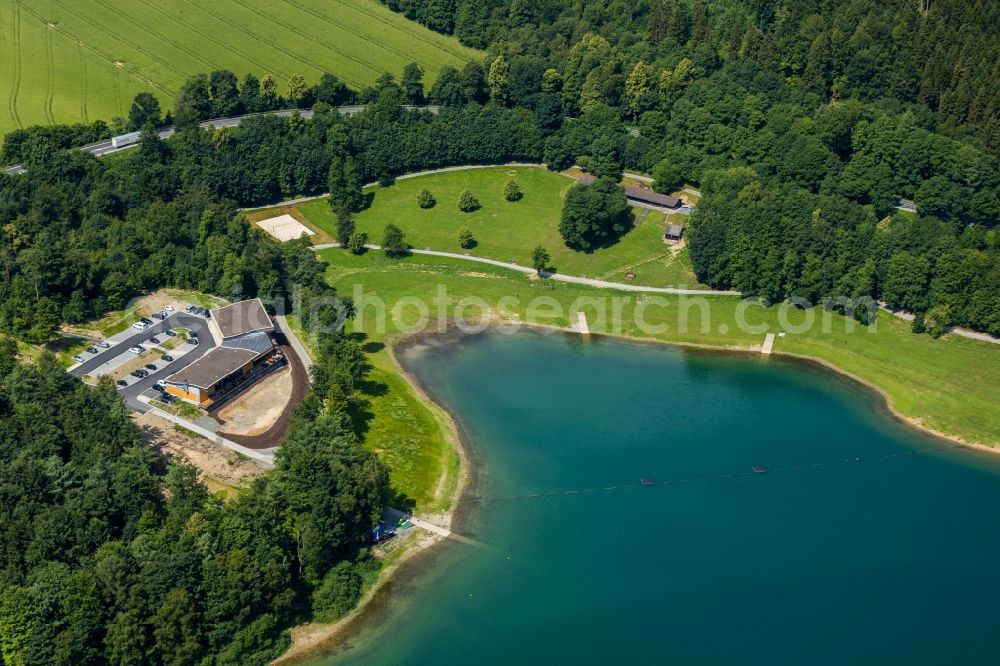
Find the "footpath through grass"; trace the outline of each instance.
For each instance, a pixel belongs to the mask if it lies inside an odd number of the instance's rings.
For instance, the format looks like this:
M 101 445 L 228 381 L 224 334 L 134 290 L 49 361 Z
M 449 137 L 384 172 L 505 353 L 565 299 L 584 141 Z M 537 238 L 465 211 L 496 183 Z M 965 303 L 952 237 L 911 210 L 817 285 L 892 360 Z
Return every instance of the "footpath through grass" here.
M 593 299 L 580 308 L 588 314 L 591 330 L 612 332 L 627 336 L 724 348 L 758 349 L 767 331 L 777 332 L 813 317 L 816 323 L 800 334 L 792 330 L 776 340 L 774 351 L 805 355 L 830 364 L 882 390 L 902 415 L 937 431 L 972 442 L 993 446 L 1000 444 L 1000 411 L 996 407 L 996 396 L 1000 394 L 1000 347 L 951 335 L 938 340 L 910 333 L 908 324 L 881 312 L 874 333 L 859 325 L 849 332 L 852 322 L 817 309 L 782 314 L 777 307 L 741 306 L 739 298 L 642 295 L 541 280 L 499 268 L 466 264 L 459 260 L 420 256 L 391 261 L 378 251 L 357 257 L 340 250 L 321 251 L 321 256 L 330 263 L 328 278 L 341 294 L 355 297 L 360 313 L 354 324 L 370 344 L 397 339 L 420 319 L 421 303 L 433 319 L 440 311 L 452 318 L 461 299 L 477 297 L 489 304 L 490 316 L 524 320 L 533 297 L 548 296 L 562 311 L 539 322 L 566 328 L 577 322 L 571 306 L 579 298 Z M 368 441 L 390 462 L 397 487 L 417 499 L 435 496 L 441 470 L 448 466 L 445 434 L 434 427 L 435 415 L 401 378 L 384 350 L 372 355 L 377 369 L 372 378 L 386 389 L 371 401 L 373 417 Z M 650 333 L 641 331 L 635 320 L 640 313 L 648 325 L 667 328 Z M 380 308 L 373 299 L 385 304 L 385 327 L 378 323 Z M 475 317 L 479 310 L 466 303 L 465 318 Z M 738 326 L 741 319 L 760 328 L 751 332 Z M 606 305 L 604 324 L 597 315 L 598 304 Z M 614 312 L 613 296 L 627 300 Z M 823 333 L 822 318 L 828 317 L 830 331 Z
M 639 208 L 633 211 L 638 224 L 613 246 L 590 253 L 577 252 L 566 247 L 558 231 L 563 201 L 574 180 L 542 168 L 498 166 L 440 173 L 402 180 L 386 188 L 376 187 L 367 189 L 372 205 L 355 216 L 357 229 L 368 234 L 371 242 L 380 243 L 387 223 L 395 224 L 403 230 L 407 241 L 413 248 L 462 253 L 530 266 L 532 250 L 538 245 L 544 246 L 552 257 L 551 264 L 558 272 L 613 281 L 625 281 L 627 272 L 635 273 L 634 283 L 650 286 L 698 287 L 687 254 L 663 242 L 664 213 L 652 211 L 645 214 Z M 296 207 L 310 224 L 332 237 L 336 236 L 335 220 L 326 199 L 317 199 Z M 457 206 L 463 190 L 470 190 L 481 203 L 481 208 L 471 213 L 462 213 Z M 504 187 L 511 178 L 516 179 L 524 197 L 514 203 L 503 198 Z M 461 248 L 458 241 L 459 229 L 469 227 L 478 244 L 467 251 Z M 437 201 L 433 208 L 423 209 L 417 205 L 417 195 L 424 188 L 429 189 Z
M 371 0 L 234 0 L 206 2 L 195 0 L 0 0 L 0 23 L 4 53 L 0 60 L 0 81 L 5 81 L 8 99 L 0 111 L 0 133 L 36 124 L 89 122 L 127 116 L 133 96 L 143 90 L 158 96 L 163 108 L 172 108 L 172 96 L 187 76 L 228 68 L 242 78 L 246 73 L 274 76 L 283 94 L 290 76 L 298 73 L 314 84 L 327 71 L 356 88 L 369 85 L 386 70 L 398 78 L 406 64 L 417 61 L 426 71 L 425 86 L 428 90 L 443 65 L 461 66 L 482 55 Z

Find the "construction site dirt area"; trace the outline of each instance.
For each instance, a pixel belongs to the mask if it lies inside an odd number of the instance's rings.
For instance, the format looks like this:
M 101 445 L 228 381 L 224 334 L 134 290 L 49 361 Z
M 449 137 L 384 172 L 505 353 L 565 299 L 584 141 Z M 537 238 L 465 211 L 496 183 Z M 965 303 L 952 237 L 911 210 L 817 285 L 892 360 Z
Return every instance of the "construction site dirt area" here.
M 219 409 L 214 415 L 221 425 L 221 429 L 230 434 L 249 436 L 259 435 L 266 432 L 278 421 L 293 393 L 293 376 L 291 367 L 286 367 L 265 377 Z
M 249 459 L 221 446 L 180 428 L 172 423 L 151 413 L 133 415 L 134 419 L 141 429 L 143 440 L 169 458 L 185 460 L 197 468 L 211 490 L 244 488 L 255 478 L 265 473 L 264 469 Z

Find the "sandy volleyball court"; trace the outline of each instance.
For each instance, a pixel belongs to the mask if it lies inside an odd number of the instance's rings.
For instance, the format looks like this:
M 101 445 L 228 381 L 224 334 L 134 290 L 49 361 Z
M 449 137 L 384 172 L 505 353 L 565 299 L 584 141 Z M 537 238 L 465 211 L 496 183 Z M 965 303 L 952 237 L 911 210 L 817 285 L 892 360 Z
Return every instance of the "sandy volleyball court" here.
M 259 227 L 276 239 L 282 242 L 296 239 L 301 237 L 314 235 L 314 232 L 308 228 L 289 214 L 283 214 L 278 216 L 265 219 L 255 222 Z

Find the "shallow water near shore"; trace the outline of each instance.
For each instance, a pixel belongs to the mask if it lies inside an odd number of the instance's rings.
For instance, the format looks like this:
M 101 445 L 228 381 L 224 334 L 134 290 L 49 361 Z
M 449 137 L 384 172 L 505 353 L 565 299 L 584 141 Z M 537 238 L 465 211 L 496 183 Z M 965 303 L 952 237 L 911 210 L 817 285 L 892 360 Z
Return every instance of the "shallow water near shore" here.
M 471 448 L 476 481 L 463 500 L 456 529 L 483 546 L 447 542 L 419 567 L 405 568 L 363 623 L 363 627 L 322 664 L 615 663 L 631 659 L 657 663 L 996 663 L 995 634 L 1000 622 L 1000 571 L 993 561 L 1000 547 L 1000 461 L 985 454 L 955 449 L 890 420 L 874 395 L 802 365 L 562 335 L 486 333 L 407 353 L 400 359 L 435 399 L 457 417 Z

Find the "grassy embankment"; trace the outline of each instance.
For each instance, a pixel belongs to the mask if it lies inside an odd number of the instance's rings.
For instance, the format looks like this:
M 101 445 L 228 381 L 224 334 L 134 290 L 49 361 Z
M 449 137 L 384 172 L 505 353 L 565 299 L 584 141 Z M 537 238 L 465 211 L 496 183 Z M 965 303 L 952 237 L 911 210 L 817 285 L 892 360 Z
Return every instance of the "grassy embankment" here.
M 283 94 L 290 76 L 298 73 L 314 84 L 324 72 L 330 72 L 354 87 L 369 85 L 386 70 L 398 78 L 407 62 L 418 62 L 425 70 L 428 89 L 443 65 L 461 65 L 482 55 L 449 37 L 438 34 L 371 0 L 231 0 L 225 3 L 190 0 L 76 0 L 67 3 L 60 0 L 0 0 L 3 55 L 0 59 L 0 81 L 6 82 L 6 102 L 0 110 L 0 133 L 36 124 L 89 122 L 127 116 L 133 95 L 144 90 L 156 94 L 165 110 L 172 107 L 172 96 L 187 76 L 225 68 L 242 77 L 246 72 L 274 75 Z
M 374 187 L 366 191 L 372 198 L 371 206 L 358 214 L 355 219 L 358 230 L 366 232 L 373 243 L 381 242 L 385 226 L 392 222 L 402 229 L 409 244 L 414 248 L 463 253 L 530 266 L 532 250 L 538 245 L 545 247 L 552 257 L 551 265 L 561 273 L 623 282 L 627 271 L 635 273 L 634 283 L 650 286 L 698 286 L 685 250 L 678 251 L 662 242 L 664 214 L 653 211 L 644 216 L 638 208 L 634 212 L 639 225 L 633 228 L 614 246 L 589 253 L 577 252 L 565 247 L 558 230 L 563 198 L 575 181 L 542 168 L 502 167 L 439 173 L 400 181 L 386 188 Z M 295 207 L 310 225 L 336 237 L 335 219 L 325 199 L 318 199 Z M 459 197 L 466 188 L 476 196 L 483 207 L 471 213 L 463 213 L 458 208 Z M 504 186 L 513 175 L 525 195 L 518 202 L 508 202 L 503 197 Z M 478 243 L 473 249 L 463 250 L 457 241 L 461 227 L 468 227 Z M 437 202 L 433 208 L 421 209 L 417 204 L 417 194 L 425 187 L 431 191 Z
M 790 314 L 791 323 L 798 324 L 811 312 L 818 323 L 805 333 L 790 333 L 777 339 L 774 351 L 811 357 L 847 373 L 883 391 L 899 414 L 938 432 L 970 442 L 993 446 L 1000 444 L 1000 417 L 994 397 L 1000 393 L 1000 346 L 949 335 L 939 340 L 910 333 L 908 324 L 881 312 L 874 334 L 861 326 L 847 333 L 848 322 L 838 315 L 831 315 L 830 333 L 821 332 L 822 311 L 815 310 Z M 428 304 L 431 312 L 437 314 L 433 301 L 440 284 L 446 286 L 449 296 L 448 313 L 463 296 L 478 296 L 493 306 L 504 296 L 515 296 L 519 302 L 497 316 L 524 320 L 527 301 L 536 296 L 550 296 L 564 307 L 564 315 L 539 322 L 566 328 L 577 320 L 568 307 L 578 297 L 630 296 L 619 317 L 610 317 L 603 330 L 631 337 L 721 348 L 759 348 L 765 332 L 744 332 L 737 324 L 738 298 L 696 297 L 710 305 L 708 330 L 703 331 L 700 307 L 689 307 L 687 331 L 679 325 L 684 297 L 664 297 L 666 305 L 649 306 L 644 315 L 649 325 L 667 324 L 667 330 L 646 336 L 633 321 L 638 302 L 649 302 L 653 297 L 541 280 L 499 268 L 471 264 L 458 260 L 417 256 L 393 261 L 374 251 L 359 258 L 337 249 L 322 251 L 321 256 L 330 263 L 328 279 L 342 294 L 351 295 L 357 285 L 388 304 L 389 311 L 406 296 Z M 373 380 L 385 384 L 385 392 L 369 397 L 373 421 L 366 439 L 391 464 L 395 486 L 415 498 L 431 496 L 441 480 L 436 471 L 444 468 L 442 442 L 447 441 L 447 430 L 434 428 L 435 416 L 399 376 L 387 349 L 371 355 L 377 367 Z M 386 331 L 377 330 L 373 308 L 369 305 L 356 324 L 371 343 L 401 338 L 400 328 L 389 315 Z M 753 306 L 746 313 L 746 320 L 777 332 L 781 328 L 778 309 Z M 405 308 L 402 324 L 409 327 L 418 317 L 415 306 Z M 593 330 L 599 330 L 593 311 L 586 309 Z

